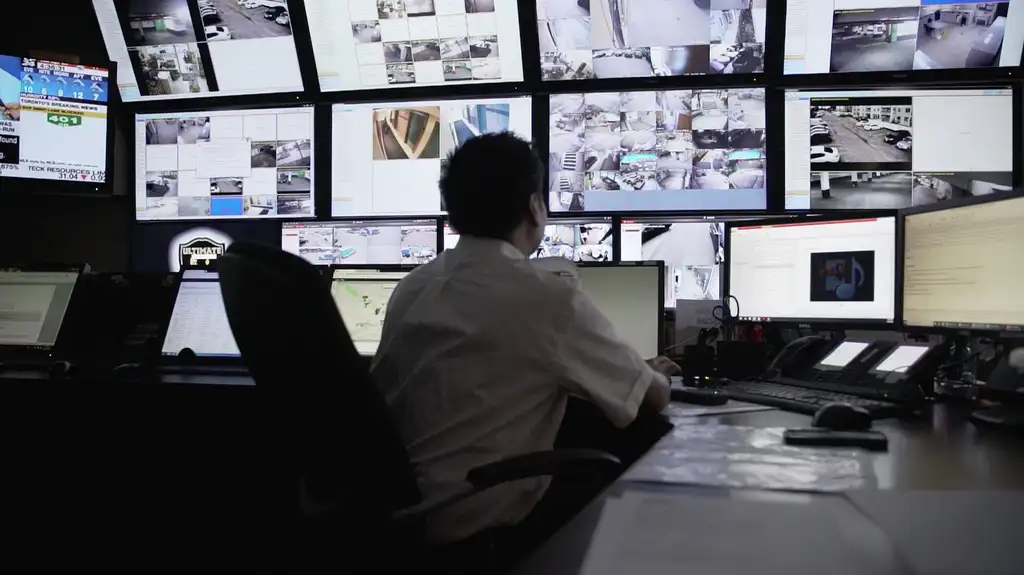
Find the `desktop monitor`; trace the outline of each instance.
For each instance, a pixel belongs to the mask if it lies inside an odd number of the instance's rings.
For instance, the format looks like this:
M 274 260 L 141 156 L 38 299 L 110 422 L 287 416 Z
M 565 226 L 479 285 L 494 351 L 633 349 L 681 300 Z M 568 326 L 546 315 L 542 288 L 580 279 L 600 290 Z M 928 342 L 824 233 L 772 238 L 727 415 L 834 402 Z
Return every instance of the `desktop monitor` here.
M 50 350 L 56 345 L 61 334 L 61 329 L 79 278 L 84 270 L 81 266 L 55 266 L 47 268 L 31 267 L 0 267 L 0 354 L 6 348 L 13 350 L 35 349 Z
M 560 257 L 577 262 L 611 262 L 614 257 L 614 236 L 611 218 L 589 218 L 585 219 L 571 218 L 549 219 L 540 245 L 530 258 Z M 459 236 L 446 222 L 443 233 L 443 249 L 452 249 L 458 244 Z
M 111 60 L 116 62 L 120 70 L 118 85 L 122 100 L 126 102 L 266 94 L 303 91 L 303 85 L 290 10 L 298 0 L 92 0 L 102 36 Z
M 145 114 L 135 116 L 135 175 L 136 219 L 140 221 L 221 219 L 296 218 L 314 217 L 314 185 L 313 106 L 287 108 L 251 109 Z
M 530 97 L 505 97 L 499 98 L 391 102 L 374 104 L 337 104 L 333 106 L 332 135 L 332 217 L 393 216 L 442 215 L 443 208 L 438 185 L 442 161 L 460 145 L 482 133 L 512 132 L 528 141 L 532 141 L 532 105 Z
M 645 358 L 653 358 L 663 352 L 664 346 L 663 330 L 664 320 L 664 266 L 662 262 L 621 262 L 617 263 L 582 263 L 577 266 L 579 287 L 611 322 L 620 336 Z
M 208 269 L 187 269 L 182 271 L 177 293 L 161 351 L 163 356 L 177 356 L 183 350 L 187 348 L 193 351 L 198 358 L 240 358 L 241 355 L 233 336 L 222 297 L 218 272 Z
M 1008 189 L 1013 185 L 1019 153 L 1015 153 L 1014 126 L 1020 119 L 1014 117 L 1013 89 L 1002 86 L 979 89 L 932 89 L 788 90 L 785 96 L 786 179 L 785 206 L 791 210 L 897 209 Z
M 721 266 L 725 256 L 725 224 L 722 218 L 706 217 L 686 219 L 651 219 L 623 220 L 621 226 L 621 260 L 626 261 L 664 261 L 666 273 L 665 291 L 665 306 L 674 309 L 677 300 L 721 300 Z
M 137 272 L 152 273 L 176 273 L 185 268 L 206 268 L 215 269 L 216 261 L 234 241 L 244 241 L 268 245 L 278 245 L 281 225 L 274 221 L 256 221 L 246 222 L 216 220 L 207 222 L 159 222 L 134 226 L 132 244 L 132 269 Z
M 818 217 L 795 220 L 766 220 L 726 224 L 726 295 L 736 298 L 732 312 L 742 321 L 766 322 L 850 324 L 893 324 L 895 320 L 896 263 L 896 217 L 891 215 L 864 216 Z
M 549 81 L 612 78 L 659 77 L 698 74 L 749 74 L 762 72 L 766 42 L 767 0 L 679 0 L 649 4 L 611 0 L 536 0 L 541 62 L 542 78 Z
M 439 251 L 438 221 L 434 219 L 400 220 L 284 223 L 281 230 L 281 249 L 300 256 L 315 265 L 351 264 L 423 264 L 433 260 Z
M 905 328 L 944 328 L 964 330 L 1024 332 L 1024 301 L 1021 290 L 1024 280 L 1024 197 L 1009 192 L 990 196 L 911 210 L 903 215 L 902 238 L 902 321 Z
M 12 187 L 15 179 L 23 179 L 22 184 L 36 189 L 40 184 L 28 180 L 50 180 L 48 187 L 60 182 L 80 191 L 100 191 L 107 182 L 113 134 L 107 100 L 114 73 L 109 66 L 99 67 L 0 54 L 0 188 Z
M 518 5 L 517 0 L 375 0 L 304 0 L 320 87 L 323 92 L 394 89 L 416 87 L 505 82 L 520 82 L 524 79 Z
M 550 96 L 549 125 L 549 211 L 553 212 L 633 212 L 757 210 L 766 208 L 766 185 L 765 90 L 761 88 L 739 88 L 735 89 L 649 91 L 554 94 Z
M 332 269 L 331 293 L 347 330 L 358 352 L 362 355 L 374 356 L 380 343 L 388 303 L 400 280 L 411 271 L 412 266 L 352 266 L 346 265 Z
M 1009 0 L 989 2 L 955 2 L 944 0 L 878 1 L 872 0 L 787 0 L 784 73 L 788 75 L 815 74 L 901 72 L 932 70 L 946 71 L 985 68 L 1006 68 L 1019 66 L 1024 38 L 1024 6 Z

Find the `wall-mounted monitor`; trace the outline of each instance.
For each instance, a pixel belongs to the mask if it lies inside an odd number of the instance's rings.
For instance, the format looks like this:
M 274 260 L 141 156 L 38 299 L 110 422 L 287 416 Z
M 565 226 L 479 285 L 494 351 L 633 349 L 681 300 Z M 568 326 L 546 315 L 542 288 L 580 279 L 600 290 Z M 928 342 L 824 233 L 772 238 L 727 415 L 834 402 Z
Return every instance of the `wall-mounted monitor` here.
M 268 220 L 251 222 L 227 221 L 218 220 L 206 222 L 162 222 L 133 226 L 132 255 L 132 269 L 137 272 L 154 273 L 175 273 L 184 268 L 204 268 L 215 269 L 217 260 L 234 241 L 244 241 L 275 246 L 279 240 L 280 223 Z
M 289 11 L 289 0 L 92 0 L 109 57 L 119 66 L 118 86 L 123 101 L 137 101 L 263 94 L 304 90 Z
M 289 108 L 224 110 L 135 115 L 135 177 L 136 219 L 140 221 L 233 218 L 301 218 L 314 216 L 313 189 L 314 183 L 313 106 Z
M 925 70 L 955 70 L 1020 66 L 1024 36 L 1024 5 L 1006 0 L 987 2 L 954 2 L 945 0 L 787 0 L 784 74 L 790 75 L 809 74 L 890 72 L 895 73 Z
M 608 262 L 613 260 L 614 252 L 614 237 L 612 221 L 610 218 L 562 218 L 548 221 L 541 244 L 530 258 L 560 257 L 578 262 Z M 443 249 L 453 249 L 459 241 L 459 235 L 446 222 L 443 232 Z
M 982 89 L 883 89 L 831 91 L 791 90 L 785 95 L 786 163 L 786 209 L 799 210 L 893 209 L 928 204 L 960 197 L 982 195 L 1012 187 L 1014 180 L 1014 125 L 1012 88 L 997 87 Z
M 721 266 L 725 257 L 725 225 L 722 219 L 709 218 L 698 219 L 659 219 L 623 220 L 621 230 L 621 260 L 626 261 L 664 261 L 666 270 L 666 307 L 675 307 L 676 300 L 721 300 Z
M 551 95 L 549 125 L 549 211 L 554 212 L 648 212 L 694 210 L 757 210 L 766 208 L 766 185 L 765 89 L 758 88 L 736 88 L 732 89 L 576 93 Z
M 443 159 L 462 144 L 482 133 L 513 132 L 528 141 L 532 140 L 532 103 L 529 97 L 391 102 L 375 104 L 337 104 L 333 106 L 332 133 L 332 217 L 435 215 L 443 213 L 438 183 Z
M 538 25 L 542 78 L 549 81 L 606 78 L 659 77 L 698 74 L 746 74 L 763 72 L 766 28 L 767 0 L 675 0 L 664 2 L 609 0 L 537 0 Z
M 320 87 L 324 92 L 506 82 L 521 82 L 524 78 L 517 0 L 303 0 L 306 7 Z
M 348 221 L 342 222 L 301 222 L 283 223 L 281 231 L 281 249 L 300 256 L 316 265 L 351 264 L 421 264 L 434 260 L 439 250 L 438 219 L 420 219 L 414 220 Z
M 108 156 L 111 132 L 108 99 L 111 78 L 110 69 L 0 54 L 0 182 L 8 182 L 0 187 L 11 185 L 11 179 L 56 180 L 69 183 L 74 182 L 84 191 L 97 190 L 107 181 Z

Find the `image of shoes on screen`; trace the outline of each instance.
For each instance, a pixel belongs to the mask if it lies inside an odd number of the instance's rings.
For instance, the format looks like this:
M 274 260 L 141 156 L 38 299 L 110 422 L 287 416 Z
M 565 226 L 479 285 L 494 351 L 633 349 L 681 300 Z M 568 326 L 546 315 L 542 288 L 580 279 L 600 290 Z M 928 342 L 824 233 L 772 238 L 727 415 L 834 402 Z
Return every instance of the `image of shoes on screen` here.
M 1013 135 L 1013 89 L 998 86 L 985 89 L 894 89 L 835 91 L 786 91 L 786 142 L 806 141 L 808 146 L 786 145 L 786 209 L 799 210 L 901 209 L 957 197 L 976 196 L 1011 188 L 1014 176 Z
M 433 260 L 438 252 L 438 224 L 436 219 L 393 221 L 284 223 L 281 230 L 281 246 L 283 250 L 296 254 L 316 265 L 347 264 L 422 264 Z
M 1004 0 L 984 2 L 954 2 L 947 0 L 787 0 L 785 74 L 805 74 L 1011 67 L 1020 65 L 1024 29 L 1024 7 L 1017 1 Z
M 338 104 L 333 106 L 332 135 L 332 217 L 415 215 L 443 215 L 444 209 L 437 183 L 440 177 L 442 161 L 457 148 L 480 134 L 509 131 L 529 141 L 532 137 L 532 106 L 530 97 L 444 100 L 377 104 Z
M 300 0 L 92 0 L 102 35 L 110 56 L 118 65 L 118 81 L 121 97 L 124 102 L 295 92 L 304 90 L 288 7 Z
M 725 234 L 723 221 L 700 219 L 676 220 L 653 219 L 649 220 L 623 220 L 621 229 L 622 261 L 665 261 L 666 287 L 665 302 L 666 307 L 675 307 L 676 300 L 721 300 L 721 266 L 725 259 Z
M 612 223 L 610 218 L 581 220 L 572 218 L 549 220 L 538 248 L 531 254 L 529 258 L 559 257 L 578 262 L 612 262 L 614 248 L 613 241 Z M 444 249 L 453 249 L 457 244 L 460 236 L 446 223 L 444 229 Z
M 70 181 L 95 184 L 106 182 L 109 123 L 107 108 L 109 84 L 109 69 L 0 54 L 0 179 L 15 178 Z
M 766 152 L 764 89 L 751 89 L 691 90 L 554 94 L 550 96 L 549 135 L 549 209 L 553 212 L 590 212 L 765 209 L 765 180 Z
M 715 74 L 747 74 L 763 72 L 768 0 L 565 0 L 537 0 L 537 8 L 542 78 L 549 81 L 600 78 L 618 78 Z
M 148 114 L 136 116 L 136 219 L 142 221 L 186 219 L 249 218 L 272 217 L 302 218 L 313 216 L 313 107 Z
M 518 5 L 516 0 L 323 0 L 303 0 L 308 18 L 320 89 L 324 91 L 379 89 L 523 81 L 523 70 Z

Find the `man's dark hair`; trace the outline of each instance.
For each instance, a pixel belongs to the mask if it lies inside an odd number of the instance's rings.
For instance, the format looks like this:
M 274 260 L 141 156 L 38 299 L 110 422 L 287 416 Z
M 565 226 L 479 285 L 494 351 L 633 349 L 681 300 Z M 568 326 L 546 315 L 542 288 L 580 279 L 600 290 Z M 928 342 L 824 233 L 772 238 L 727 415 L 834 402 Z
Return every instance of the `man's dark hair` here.
M 451 225 L 459 234 L 496 239 L 507 239 L 515 228 L 530 215 L 530 198 L 536 194 L 543 196 L 544 167 L 528 142 L 509 132 L 483 134 L 470 140 L 450 154 L 443 165 L 439 184 L 442 197 Z

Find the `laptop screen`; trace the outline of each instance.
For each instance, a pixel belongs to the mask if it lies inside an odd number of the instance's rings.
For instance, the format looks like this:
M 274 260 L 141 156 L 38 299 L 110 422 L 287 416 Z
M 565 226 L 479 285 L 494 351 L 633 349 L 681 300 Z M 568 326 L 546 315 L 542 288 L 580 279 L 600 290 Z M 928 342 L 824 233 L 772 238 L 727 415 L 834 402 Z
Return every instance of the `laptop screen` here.
M 173 356 L 178 355 L 184 348 L 189 348 L 199 357 L 215 357 L 236 358 L 241 356 L 231 331 L 221 293 L 218 273 L 212 270 L 190 269 L 183 272 L 162 349 L 162 355 Z
M 79 273 L 78 271 L 5 271 L 0 271 L 0 345 L 52 347 L 56 341 L 67 311 Z
M 400 280 L 407 275 L 409 271 L 389 271 L 381 269 L 334 269 L 332 279 L 331 292 L 346 328 L 352 339 L 358 352 L 362 355 L 373 356 L 379 346 L 388 303 Z

